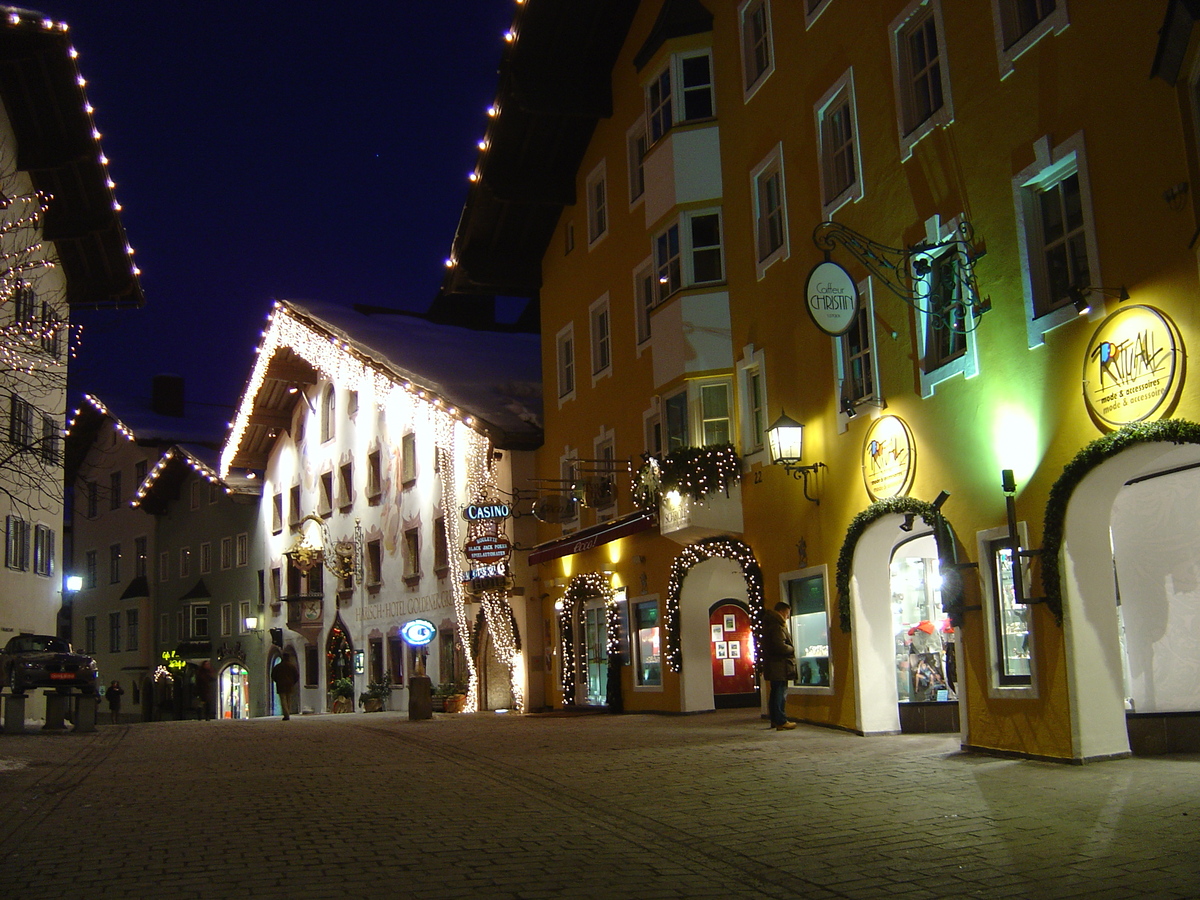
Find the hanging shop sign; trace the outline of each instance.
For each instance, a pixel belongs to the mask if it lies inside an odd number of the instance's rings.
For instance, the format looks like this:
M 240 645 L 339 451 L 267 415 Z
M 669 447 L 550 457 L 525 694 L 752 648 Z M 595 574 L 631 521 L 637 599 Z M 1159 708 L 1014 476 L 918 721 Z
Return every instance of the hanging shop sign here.
M 1172 320 L 1158 310 L 1148 306 L 1135 305 L 1120 308 L 1099 325 L 1088 346 L 1083 365 L 1083 395 L 1089 413 L 1101 428 L 1114 429 L 1136 422 L 1157 420 L 1170 413 L 1182 388 L 1185 354 L 1181 335 Z
M 437 627 L 431 622 L 424 619 L 415 619 L 404 623 L 400 628 L 400 635 L 406 643 L 412 646 L 424 646 L 430 643 L 437 634 Z
M 471 539 L 464 546 L 464 556 L 474 563 L 491 564 L 508 560 L 512 552 L 512 545 L 504 535 L 497 535 L 493 536 L 482 536 Z
M 911 489 L 915 475 L 916 450 L 913 435 L 905 422 L 896 416 L 884 416 L 873 422 L 866 435 L 862 455 L 862 464 L 865 488 L 873 501 L 907 495 Z
M 508 518 L 511 514 L 511 509 L 507 504 L 496 503 L 494 504 L 473 504 L 466 506 L 463 510 L 463 517 L 469 521 L 491 520 Z
M 806 309 L 817 328 L 831 336 L 840 336 L 850 329 L 859 307 L 858 293 L 854 280 L 842 266 L 830 261 L 818 263 L 811 271 L 806 282 Z
M 511 580 L 508 566 L 505 561 L 490 565 L 480 565 L 463 573 L 462 580 L 465 590 L 472 594 L 479 594 L 488 591 L 506 591 L 511 589 Z

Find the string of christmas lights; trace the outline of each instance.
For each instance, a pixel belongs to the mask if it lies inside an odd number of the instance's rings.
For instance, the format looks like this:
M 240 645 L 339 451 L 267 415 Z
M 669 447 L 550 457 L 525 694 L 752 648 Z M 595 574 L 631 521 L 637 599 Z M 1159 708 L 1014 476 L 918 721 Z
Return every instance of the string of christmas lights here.
M 572 577 L 565 592 L 558 617 L 561 659 L 561 683 L 564 705 L 574 705 L 576 701 L 576 660 L 573 624 L 576 620 L 585 600 L 599 597 L 604 600 L 606 608 L 615 603 L 610 580 L 608 574 L 597 572 L 577 574 Z M 606 613 L 606 618 L 612 613 Z
M 686 546 L 672 563 L 663 622 L 665 637 L 664 659 L 672 672 L 679 672 L 683 668 L 679 627 L 679 603 L 682 584 L 687 573 L 694 565 L 714 557 L 726 558 L 738 562 L 741 567 L 746 586 L 755 647 L 762 646 L 762 635 L 764 611 L 764 599 L 762 571 L 750 547 L 742 541 L 724 537 L 714 537 Z

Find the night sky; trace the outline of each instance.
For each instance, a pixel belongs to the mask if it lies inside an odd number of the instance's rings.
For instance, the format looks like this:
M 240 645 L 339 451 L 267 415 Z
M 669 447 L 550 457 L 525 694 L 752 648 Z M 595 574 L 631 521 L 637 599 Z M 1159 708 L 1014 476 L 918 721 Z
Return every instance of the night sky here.
M 259 0 L 231 3 L 172 0 L 45 0 L 27 4 L 68 25 L 90 101 L 146 295 L 145 309 L 74 314 L 83 327 L 82 350 L 72 365 L 71 388 L 109 398 L 147 396 L 153 374 L 184 375 L 188 402 L 233 406 L 244 385 L 271 300 L 276 297 L 427 309 L 440 284 L 492 98 L 506 30 L 514 17 L 514 0 L 367 0 L 355 3 Z

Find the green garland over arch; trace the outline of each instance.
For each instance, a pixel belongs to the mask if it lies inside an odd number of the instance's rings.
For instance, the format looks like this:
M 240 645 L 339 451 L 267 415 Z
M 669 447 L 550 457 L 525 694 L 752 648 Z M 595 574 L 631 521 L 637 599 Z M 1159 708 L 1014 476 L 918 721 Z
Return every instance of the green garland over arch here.
M 750 547 L 742 541 L 726 537 L 715 537 L 701 540 L 685 547 L 672 563 L 668 594 L 663 624 L 665 633 L 664 659 L 671 671 L 678 672 L 682 670 L 682 659 L 679 630 L 679 599 L 684 577 L 694 565 L 714 557 L 732 559 L 740 564 L 746 584 L 752 625 L 756 646 L 761 645 L 764 608 L 763 580 L 762 571 Z
M 572 614 L 585 600 L 599 597 L 604 600 L 606 608 L 606 621 L 611 622 L 614 596 L 609 577 L 604 573 L 593 572 L 579 574 L 572 577 L 566 590 L 558 617 L 562 664 L 561 673 L 561 687 L 565 705 L 574 705 L 576 701 L 575 648 L 572 639 Z
M 1060 626 L 1063 620 L 1063 607 L 1059 561 L 1067 506 L 1075 490 L 1090 471 L 1123 451 L 1141 443 L 1168 442 L 1178 444 L 1200 444 L 1200 425 L 1186 420 L 1165 419 L 1153 422 L 1129 424 L 1086 445 L 1064 468 L 1063 472 L 1050 490 L 1043 522 L 1042 553 L 1042 585 L 1046 603 Z
M 854 517 L 849 526 L 838 557 L 836 576 L 840 622 L 843 633 L 851 632 L 850 581 L 854 554 L 858 541 L 869 525 L 887 515 L 911 513 L 920 516 L 933 530 L 938 550 L 939 564 L 944 570 L 942 592 L 943 607 L 955 628 L 962 625 L 964 602 L 961 581 L 954 570 L 947 568 L 957 562 L 952 531 L 944 516 L 929 502 L 906 496 L 900 496 L 877 501 Z

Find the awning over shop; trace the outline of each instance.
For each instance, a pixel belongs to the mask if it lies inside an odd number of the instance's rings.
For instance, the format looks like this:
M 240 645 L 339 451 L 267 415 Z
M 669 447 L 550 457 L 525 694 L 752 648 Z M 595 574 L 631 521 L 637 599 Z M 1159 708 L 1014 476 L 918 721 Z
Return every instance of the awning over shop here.
M 556 540 L 544 543 L 532 548 L 528 561 L 532 565 L 592 549 L 608 542 L 646 530 L 654 526 L 656 519 L 653 513 L 644 511 L 588 528 Z

